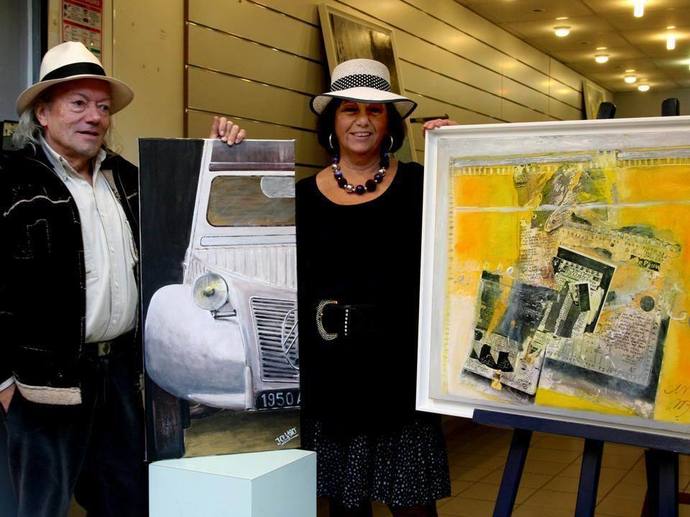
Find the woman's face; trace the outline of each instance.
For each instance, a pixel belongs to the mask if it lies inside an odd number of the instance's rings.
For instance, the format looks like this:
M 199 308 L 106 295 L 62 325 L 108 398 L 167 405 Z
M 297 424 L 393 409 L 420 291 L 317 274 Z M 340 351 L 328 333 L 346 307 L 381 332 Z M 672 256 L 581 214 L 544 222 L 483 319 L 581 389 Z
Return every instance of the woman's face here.
M 388 114 L 385 104 L 379 103 L 361 103 L 345 100 L 338 106 L 335 116 L 335 132 L 340 148 L 341 155 L 348 153 L 358 155 L 378 155 L 382 141 L 388 133 Z

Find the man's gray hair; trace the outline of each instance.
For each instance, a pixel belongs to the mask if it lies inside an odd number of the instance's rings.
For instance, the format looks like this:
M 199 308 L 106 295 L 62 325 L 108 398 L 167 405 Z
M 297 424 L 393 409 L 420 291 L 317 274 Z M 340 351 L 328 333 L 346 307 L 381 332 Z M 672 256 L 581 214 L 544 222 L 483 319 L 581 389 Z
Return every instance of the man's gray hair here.
M 12 139 L 14 146 L 21 149 L 29 145 L 33 147 L 39 144 L 39 138 L 43 132 L 43 128 L 38 122 L 34 113 L 34 106 L 30 106 L 21 113 L 19 118 L 18 125 L 12 137 Z

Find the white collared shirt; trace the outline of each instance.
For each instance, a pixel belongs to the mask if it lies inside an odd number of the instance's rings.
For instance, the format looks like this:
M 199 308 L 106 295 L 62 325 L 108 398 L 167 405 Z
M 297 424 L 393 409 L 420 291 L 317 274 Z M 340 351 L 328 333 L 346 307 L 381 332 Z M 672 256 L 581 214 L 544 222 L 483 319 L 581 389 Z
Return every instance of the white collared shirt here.
M 106 154 L 102 148 L 93 162 L 93 175 L 92 184 L 80 176 L 63 157 L 51 148 L 42 137 L 41 144 L 57 175 L 65 184 L 75 201 L 80 215 L 86 277 L 86 307 L 85 342 L 95 342 L 111 340 L 134 328 L 137 315 L 138 291 L 133 268 L 138 260 L 131 230 L 122 207 L 100 169 Z

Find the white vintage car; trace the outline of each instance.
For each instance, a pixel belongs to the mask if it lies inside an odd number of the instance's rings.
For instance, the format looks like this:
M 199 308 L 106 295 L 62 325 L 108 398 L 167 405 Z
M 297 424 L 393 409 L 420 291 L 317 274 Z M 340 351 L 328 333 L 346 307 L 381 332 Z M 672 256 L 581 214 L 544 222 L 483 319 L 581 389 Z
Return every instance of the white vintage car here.
M 182 284 L 164 286 L 154 293 L 148 309 L 145 325 L 145 355 L 147 374 L 161 387 L 173 395 L 194 404 L 234 410 L 258 410 L 297 407 L 300 403 L 296 295 L 296 272 L 294 210 L 294 141 L 249 140 L 232 147 L 208 139 L 204 148 L 189 244 L 184 261 L 184 275 Z

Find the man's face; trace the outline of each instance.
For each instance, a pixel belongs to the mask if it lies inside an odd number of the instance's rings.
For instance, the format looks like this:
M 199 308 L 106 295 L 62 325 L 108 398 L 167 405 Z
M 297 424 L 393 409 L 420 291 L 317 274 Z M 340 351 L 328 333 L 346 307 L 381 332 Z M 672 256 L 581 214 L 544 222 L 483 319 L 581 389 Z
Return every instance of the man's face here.
M 110 124 L 110 85 L 105 81 L 94 79 L 80 79 L 56 85 L 49 92 L 48 100 L 37 104 L 35 114 L 44 131 L 44 136 L 49 145 L 68 161 L 90 159 L 97 155 L 101 147 Z

